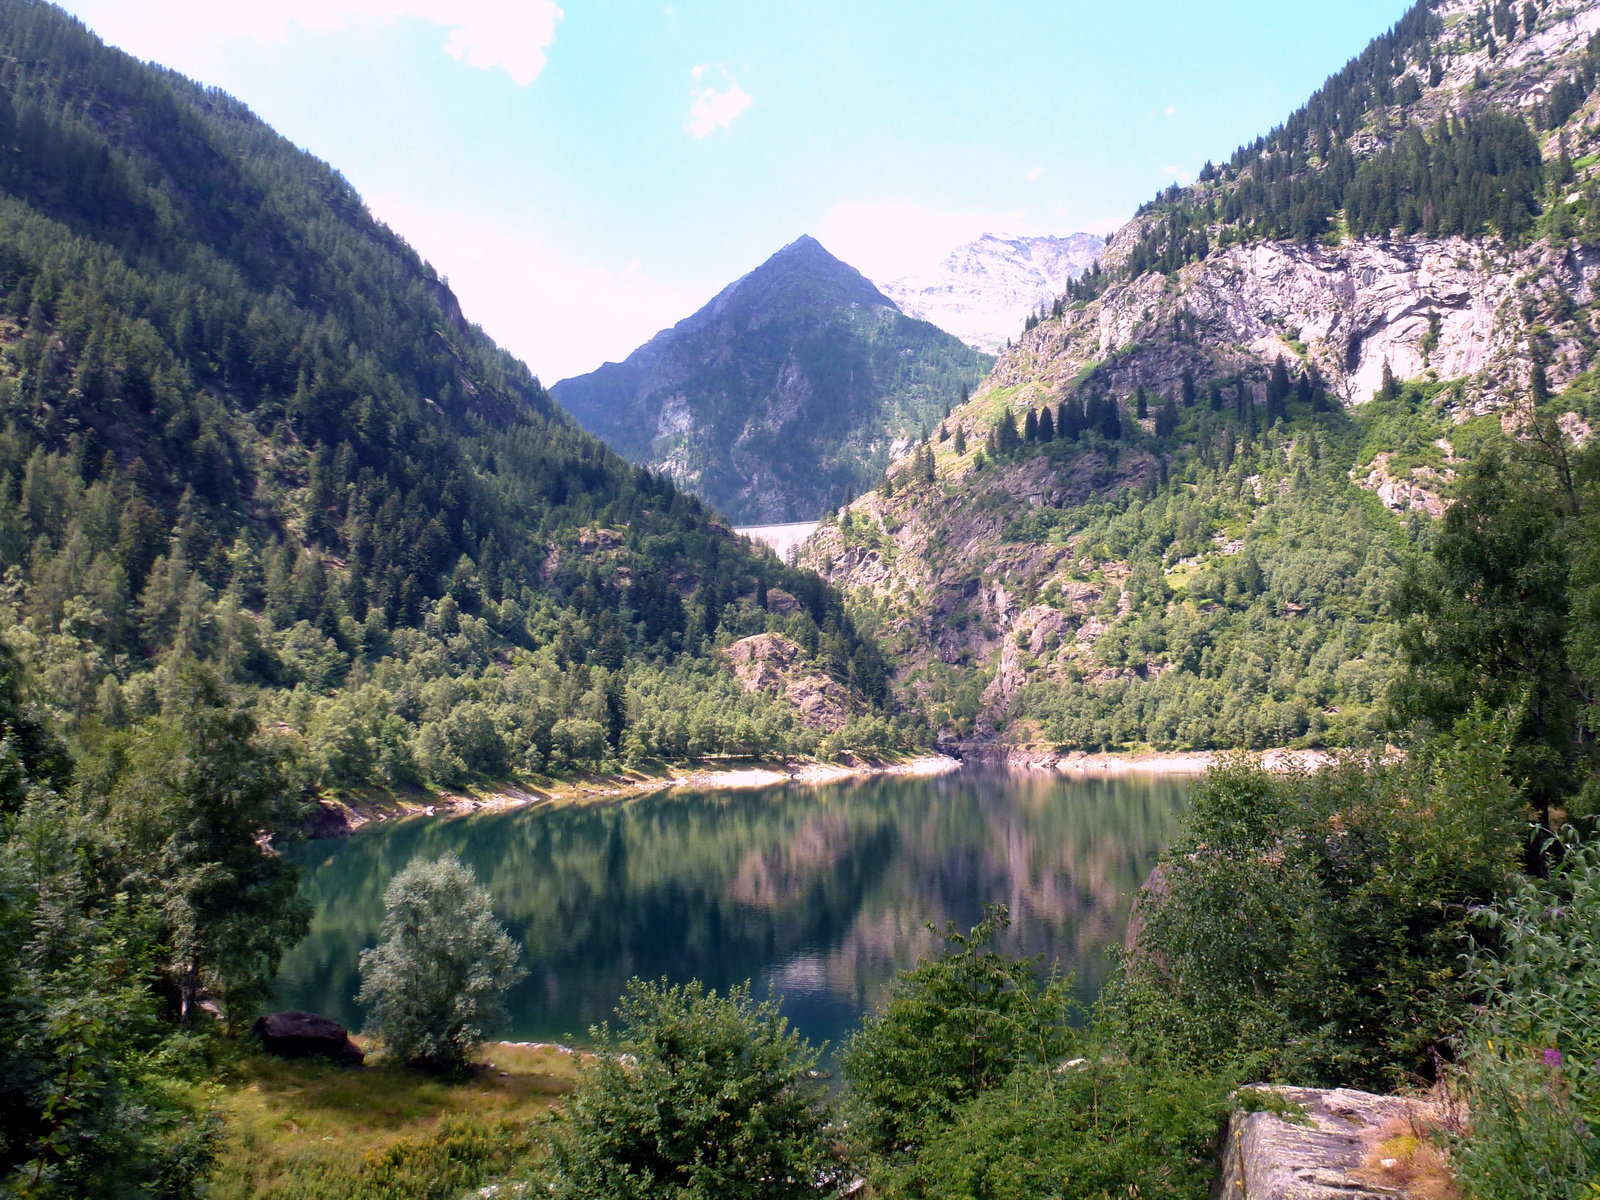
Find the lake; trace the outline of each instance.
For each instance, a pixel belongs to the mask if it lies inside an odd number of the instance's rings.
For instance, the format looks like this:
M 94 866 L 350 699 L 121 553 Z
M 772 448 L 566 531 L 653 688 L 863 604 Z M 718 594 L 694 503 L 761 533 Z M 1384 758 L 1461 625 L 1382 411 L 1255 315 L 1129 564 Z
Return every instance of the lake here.
M 973 925 L 988 901 L 1007 903 L 1014 919 L 1002 942 L 1009 952 L 1043 956 L 1075 974 L 1080 998 L 1091 1001 L 1102 986 L 1139 885 L 1176 829 L 1191 782 L 1180 777 L 1063 778 L 964 771 L 937 777 L 886 777 L 813 787 L 786 786 L 750 791 L 670 791 L 622 802 L 544 807 L 369 825 L 349 837 L 297 843 L 285 852 L 302 866 L 302 891 L 317 909 L 310 935 L 284 960 L 277 988 L 279 1005 L 325 1013 L 359 1029 L 357 956 L 377 939 L 384 889 L 413 856 L 455 852 L 492 891 L 497 913 L 523 947 L 530 974 L 509 996 L 512 1040 L 584 1041 L 589 1026 L 607 1018 L 629 977 L 699 978 L 720 988 L 749 979 L 783 994 L 786 1015 L 812 1040 L 839 1043 L 885 995 L 895 975 L 941 944 L 926 924 Z

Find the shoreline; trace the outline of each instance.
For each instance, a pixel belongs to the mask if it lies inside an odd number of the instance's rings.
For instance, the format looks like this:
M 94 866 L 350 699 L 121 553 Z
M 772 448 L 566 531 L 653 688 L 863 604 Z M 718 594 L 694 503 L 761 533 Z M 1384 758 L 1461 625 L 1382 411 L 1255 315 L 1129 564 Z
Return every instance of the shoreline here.
M 788 784 L 815 786 L 849 780 L 899 776 L 937 776 L 962 769 L 962 760 L 939 752 L 899 759 L 830 763 L 807 760 L 747 760 L 739 765 L 719 766 L 704 763 L 666 768 L 661 774 L 634 773 L 612 776 L 586 776 L 552 782 L 546 786 L 505 788 L 476 793 L 441 793 L 425 799 L 389 795 L 381 799 L 317 800 L 317 810 L 302 827 L 306 837 L 345 836 L 368 824 L 427 817 L 450 816 L 542 806 L 618 801 L 676 789 L 715 790 L 749 790 Z
M 987 748 L 971 747 L 967 765 L 988 766 L 1021 773 L 1041 772 L 1078 777 L 1143 774 L 1166 775 L 1200 775 L 1211 769 L 1218 761 L 1240 751 L 1152 751 L 1112 752 L 1060 751 L 1039 747 L 993 745 Z M 1273 748 L 1268 750 L 1242 752 L 1269 770 L 1317 770 L 1333 762 L 1337 756 L 1337 751 L 1305 749 Z
M 1125 775 L 1202 775 L 1231 751 L 1060 752 L 1052 749 L 993 744 L 960 747 L 965 757 L 941 751 L 898 759 L 830 763 L 807 760 L 744 760 L 737 765 L 693 764 L 668 767 L 656 773 L 633 772 L 620 775 L 586 775 L 535 786 L 412 797 L 391 795 L 318 800 L 316 811 L 300 828 L 307 837 L 345 836 L 371 823 L 534 807 L 620 801 L 675 789 L 715 791 L 757 789 L 789 784 L 813 786 L 874 778 L 942 775 L 969 768 L 995 769 L 1022 774 L 1044 773 L 1079 778 Z M 1317 770 L 1335 760 L 1337 751 L 1276 748 L 1245 753 L 1270 770 Z

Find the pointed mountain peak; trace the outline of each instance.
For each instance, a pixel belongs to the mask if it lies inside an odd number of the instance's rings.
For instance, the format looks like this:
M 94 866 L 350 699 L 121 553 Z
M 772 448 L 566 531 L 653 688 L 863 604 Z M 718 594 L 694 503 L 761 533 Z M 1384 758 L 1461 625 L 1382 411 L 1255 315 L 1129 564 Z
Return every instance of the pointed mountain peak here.
M 787 303 L 807 307 L 851 305 L 892 308 L 898 307 L 858 270 L 837 258 L 812 236 L 803 235 L 770 256 L 766 261 L 731 285 L 707 307 L 716 312 L 726 311 L 730 304 L 765 303 L 779 296 Z

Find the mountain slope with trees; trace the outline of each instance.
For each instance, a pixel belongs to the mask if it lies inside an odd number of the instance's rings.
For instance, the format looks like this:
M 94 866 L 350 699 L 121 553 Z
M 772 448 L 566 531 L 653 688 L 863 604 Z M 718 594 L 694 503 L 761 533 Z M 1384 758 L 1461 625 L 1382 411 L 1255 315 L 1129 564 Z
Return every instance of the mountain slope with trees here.
M 1399 660 L 1392 596 L 1481 447 L 1544 412 L 1571 442 L 1592 429 L 1596 280 L 1600 270 L 1599 4 L 1516 6 L 1423 0 L 1273 132 L 1202 172 L 1194 187 L 1165 189 L 1116 235 L 1101 261 L 1024 330 L 982 388 L 944 424 L 945 438 L 896 462 L 877 491 L 819 530 L 802 557 L 854 596 L 857 614 L 901 654 L 902 679 L 948 736 L 1069 748 L 1359 743 L 1382 731 Z
M 784 248 L 677 326 L 663 331 L 624 361 L 554 385 L 551 392 L 583 425 L 630 458 L 666 475 L 742 525 L 810 521 L 870 486 L 896 452 L 930 432 L 962 393 L 979 382 L 993 361 L 931 324 L 906 316 L 870 282 L 807 235 Z
M 54 6 L 5 0 L 0 15 L 0 397 L 0 632 L 69 732 L 127 729 L 168 709 L 182 663 L 200 660 L 255 703 L 262 724 L 286 739 L 300 783 L 331 788 L 449 786 L 563 769 L 739 750 L 814 751 L 827 735 L 768 694 L 746 691 L 725 668 L 719 648 L 752 633 L 780 632 L 847 688 L 858 740 L 884 742 L 882 664 L 823 583 L 754 552 L 667 477 L 628 464 L 566 417 L 531 374 L 467 321 L 445 283 L 367 209 L 336 171 L 291 146 L 231 98 L 113 51 Z

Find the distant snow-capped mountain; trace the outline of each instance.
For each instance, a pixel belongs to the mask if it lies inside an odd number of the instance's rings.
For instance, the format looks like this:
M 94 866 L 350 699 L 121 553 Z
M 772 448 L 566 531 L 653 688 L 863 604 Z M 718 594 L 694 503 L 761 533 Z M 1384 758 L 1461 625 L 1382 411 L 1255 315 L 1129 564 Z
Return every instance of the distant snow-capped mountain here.
M 1017 338 L 1028 314 L 1063 293 L 1067 283 L 1089 269 L 1105 249 L 1106 239 L 1085 232 L 1067 236 L 1009 237 L 989 233 L 951 252 L 935 270 L 879 284 L 882 291 L 909 315 L 926 320 L 985 352 L 998 353 L 1009 338 Z

